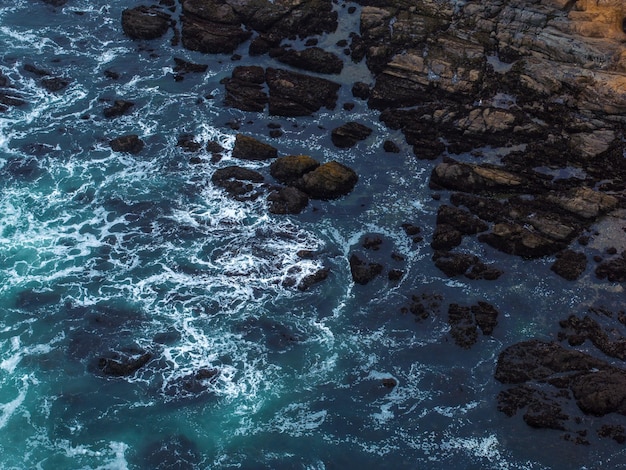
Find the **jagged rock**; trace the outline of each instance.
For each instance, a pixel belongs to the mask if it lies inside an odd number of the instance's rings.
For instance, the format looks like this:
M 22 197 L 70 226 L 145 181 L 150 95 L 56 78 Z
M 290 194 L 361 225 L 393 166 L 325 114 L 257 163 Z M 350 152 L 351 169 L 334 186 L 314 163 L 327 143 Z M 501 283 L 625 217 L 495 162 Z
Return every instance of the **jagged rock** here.
M 122 376 L 126 376 L 132 374 L 149 362 L 152 357 L 152 353 L 145 353 L 135 358 L 127 358 L 119 360 L 117 359 L 101 357 L 98 361 L 98 367 L 105 375 Z
M 400 153 L 400 148 L 395 142 L 388 140 L 386 140 L 383 144 L 383 148 L 385 152 L 392 153 Z
M 465 253 L 438 252 L 433 255 L 435 266 L 443 272 L 449 277 L 452 277 L 464 274 L 471 266 L 478 262 L 478 258 L 476 256 Z
M 626 359 L 626 338 L 622 336 L 616 331 L 608 331 L 602 328 L 599 323 L 587 315 L 581 319 L 574 315 L 570 315 L 567 320 L 562 320 L 559 324 L 563 330 L 559 334 L 559 339 L 566 339 L 571 346 L 578 346 L 589 340 L 601 351 L 608 356 L 622 360 Z
M 309 199 L 308 195 L 302 191 L 294 187 L 284 187 L 271 191 L 268 196 L 269 208 L 269 212 L 276 214 L 297 214 L 303 211 L 306 206 L 308 205 Z
M 316 169 L 320 166 L 319 162 L 311 157 L 306 155 L 289 156 L 281 157 L 272 162 L 270 166 L 270 174 L 278 181 L 284 184 L 293 184 L 305 174 Z
M 416 320 L 423 320 L 427 318 L 431 315 L 439 316 L 441 304 L 443 298 L 441 295 L 437 294 L 422 293 L 421 295 L 412 295 L 410 304 L 401 308 L 401 313 L 410 313 L 416 317 Z
M 133 39 L 143 39 L 147 40 L 159 38 L 166 33 L 170 25 L 170 17 L 166 13 L 159 9 L 148 7 L 143 5 L 132 8 L 123 10 L 122 15 L 122 27 L 125 34 Z
M 270 56 L 285 64 L 301 69 L 318 73 L 329 74 L 340 74 L 343 68 L 343 61 L 334 53 L 325 51 L 317 46 L 299 51 L 288 49 L 277 48 L 270 51 Z
M 269 67 L 266 71 L 266 79 L 269 90 L 269 114 L 274 115 L 293 117 L 310 115 L 323 107 L 331 110 L 335 108 L 338 97 L 339 84 L 325 79 Z
M 189 73 L 204 73 L 208 69 L 208 65 L 204 64 L 199 64 L 187 61 L 178 57 L 174 57 L 175 66 L 173 69 L 174 72 L 182 74 Z
M 587 259 L 585 254 L 581 252 L 575 252 L 572 250 L 565 250 L 557 255 L 557 259 L 551 267 L 550 269 L 557 274 L 565 279 L 573 281 L 579 278 L 585 270 L 587 265 Z
M 4 92 L 0 92 L 0 104 L 8 106 L 22 106 L 26 104 L 26 101 L 12 94 Z
M 60 77 L 55 77 L 51 78 L 42 79 L 41 82 L 42 86 L 46 89 L 51 92 L 57 92 L 62 90 L 66 88 L 71 82 L 69 79 Z
M 580 187 L 572 190 L 562 195 L 547 196 L 547 200 L 568 211 L 582 218 L 594 218 L 609 211 L 617 206 L 618 202 L 617 198 L 586 187 Z
M 340 148 L 348 148 L 354 146 L 357 142 L 365 139 L 372 133 L 372 129 L 366 126 L 356 122 L 349 122 L 334 129 L 331 134 L 331 139 L 334 145 Z
M 353 253 L 350 257 L 349 260 L 353 281 L 359 284 L 364 285 L 370 282 L 382 273 L 383 268 L 382 264 L 369 262 L 361 258 L 356 254 Z
M 277 157 L 277 149 L 252 137 L 241 134 L 237 134 L 234 147 L 232 153 L 232 157 L 245 160 L 260 161 L 275 158 Z
M 196 141 L 193 135 L 189 134 L 183 134 L 178 137 L 177 146 L 188 152 L 195 152 L 199 151 L 202 147 L 200 143 Z
M 461 306 L 452 302 L 449 307 L 448 314 L 448 322 L 451 328 L 450 332 L 457 345 L 467 349 L 477 342 L 478 336 L 476 325 L 472 317 L 470 307 Z
M 497 323 L 497 319 L 499 312 L 491 305 L 484 301 L 480 301 L 475 305 L 471 305 L 471 310 L 474 315 L 475 320 L 479 328 L 480 328 L 484 335 L 491 335 Z
M 326 280 L 330 272 L 329 268 L 323 268 L 310 275 L 304 277 L 298 285 L 298 289 L 302 291 L 306 291 L 314 285 Z
M 606 279 L 611 282 L 626 282 L 626 257 L 623 253 L 622 256 L 603 262 L 599 265 L 597 267 L 595 271 L 596 276 L 600 279 Z
M 435 250 L 443 250 L 447 251 L 461 244 L 462 238 L 462 233 L 450 225 L 446 224 L 437 224 L 436 228 L 433 234 L 433 239 L 430 246 Z
M 224 103 L 229 106 L 246 111 L 260 112 L 264 110 L 268 102 L 268 97 L 263 87 L 265 80 L 265 71 L 262 67 L 256 66 L 238 66 L 233 71 L 231 78 L 227 78 L 221 81 L 225 86 L 227 94 Z
M 124 114 L 134 106 L 134 103 L 129 101 L 123 100 L 115 100 L 112 106 L 105 108 L 103 111 L 104 116 L 108 118 L 118 117 Z
M 431 182 L 445 188 L 467 192 L 477 193 L 498 190 L 518 191 L 522 189 L 529 190 L 531 185 L 522 177 L 501 169 L 484 165 L 473 165 L 457 162 L 451 159 L 447 161 L 439 164 L 433 169 L 431 176 Z
M 120 136 L 110 141 L 110 145 L 112 150 L 116 152 L 125 152 L 134 154 L 138 153 L 142 150 L 144 146 L 144 142 L 140 139 L 138 135 L 134 134 L 129 134 L 127 135 Z
M 514 344 L 506 348 L 498 357 L 495 374 L 495 378 L 499 381 L 506 384 L 519 384 L 533 380 L 544 380 L 554 375 L 567 374 L 577 374 L 581 373 L 594 374 L 596 370 L 603 370 L 609 367 L 606 363 L 587 354 L 578 351 L 565 349 L 557 343 L 552 343 L 535 340 L 530 340 Z
M 503 223 L 499 223 L 494 225 L 491 232 L 479 236 L 479 241 L 486 243 L 503 252 L 530 259 L 542 257 L 548 255 L 554 254 L 565 248 L 565 243 L 547 238 L 519 224 Z
M 468 212 L 453 206 L 445 205 L 441 205 L 438 209 L 436 223 L 439 224 L 446 224 L 452 227 L 464 235 L 468 235 L 486 231 L 488 227 L 486 223 L 472 215 Z
M 354 171 L 346 166 L 334 161 L 330 161 L 321 165 L 314 170 L 304 174 L 298 186 L 312 198 L 326 200 L 335 199 L 348 194 L 352 191 L 358 180 L 358 177 Z
M 258 198 L 260 194 L 252 183 L 260 184 L 264 181 L 263 175 L 256 171 L 236 166 L 228 166 L 215 171 L 211 179 L 214 184 L 219 187 L 225 189 L 228 194 L 235 199 L 240 201 L 253 200 Z
M 367 83 L 361 82 L 356 82 L 352 87 L 351 91 L 353 96 L 360 99 L 365 100 L 369 99 L 370 93 L 370 87 Z
M 626 414 L 626 372 L 619 369 L 609 369 L 586 374 L 576 377 L 572 385 L 572 390 L 578 406 L 583 412 L 597 416 L 603 416 L 609 413 L 614 413 Z

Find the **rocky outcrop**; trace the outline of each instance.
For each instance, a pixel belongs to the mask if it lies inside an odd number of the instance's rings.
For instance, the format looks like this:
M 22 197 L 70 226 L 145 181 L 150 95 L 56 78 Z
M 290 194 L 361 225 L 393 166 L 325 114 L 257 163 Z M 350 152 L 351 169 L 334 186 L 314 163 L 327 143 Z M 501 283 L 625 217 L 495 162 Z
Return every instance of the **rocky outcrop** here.
M 241 134 L 237 134 L 234 147 L 232 153 L 233 158 L 252 161 L 259 161 L 277 158 L 277 149 L 252 137 Z
M 352 191 L 358 180 L 358 176 L 353 170 L 346 166 L 335 161 L 331 161 L 323 164 L 311 171 L 303 175 L 298 186 L 312 198 L 326 200 L 335 199 L 348 194 Z
M 567 280 L 573 281 L 579 278 L 584 271 L 587 265 L 587 259 L 585 254 L 581 252 L 576 252 L 572 250 L 565 250 L 557 255 L 557 258 L 550 269 L 557 274 Z
M 230 166 L 217 169 L 210 180 L 217 186 L 222 188 L 233 198 L 240 201 L 254 200 L 258 198 L 261 194 L 257 188 L 258 184 L 265 182 L 262 174 L 256 171 L 237 166 Z
M 132 39 L 140 39 L 149 40 L 158 38 L 164 35 L 170 27 L 171 18 L 165 12 L 158 8 L 145 6 L 141 5 L 133 8 L 125 9 L 122 13 L 122 27 L 125 34 Z
M 295 183 L 306 174 L 318 168 L 320 164 L 318 161 L 307 155 L 295 155 L 277 158 L 270 166 L 270 174 L 279 182 L 287 185 Z
M 127 135 L 120 136 L 110 141 L 110 145 L 112 150 L 116 152 L 125 152 L 134 154 L 138 153 L 142 150 L 144 146 L 144 142 L 140 139 L 138 135 L 134 134 L 129 134 Z
M 341 85 L 325 79 L 280 69 L 269 68 L 265 70 L 257 66 L 235 67 L 231 77 L 222 80 L 227 92 L 224 104 L 243 110 L 259 112 L 264 110 L 269 102 L 269 112 L 273 115 L 293 117 L 311 115 L 323 107 L 334 110 L 338 97 L 337 93 Z M 269 96 L 263 87 L 266 82 Z
M 110 118 L 117 117 L 125 114 L 134 106 L 133 102 L 125 100 L 115 100 L 111 106 L 107 107 L 103 110 L 104 117 Z
M 349 257 L 350 268 L 354 282 L 363 285 L 367 284 L 381 274 L 384 268 L 382 264 L 374 262 L 371 262 L 354 253 Z
M 349 148 L 355 145 L 360 141 L 364 140 L 371 135 L 372 129 L 362 124 L 355 122 L 349 122 L 332 130 L 331 135 L 331 140 L 336 147 L 343 148 Z
M 126 376 L 131 375 L 149 362 L 152 357 L 151 353 L 146 352 L 136 357 L 122 357 L 117 355 L 113 358 L 103 357 L 98 359 L 98 367 L 104 374 L 114 376 Z
M 312 47 L 300 51 L 282 48 L 277 48 L 270 50 L 270 56 L 282 63 L 289 65 L 293 67 L 308 71 L 325 74 L 340 74 L 343 68 L 343 61 L 336 54 L 324 50 L 318 47 Z
M 335 108 L 338 97 L 339 84 L 325 79 L 269 67 L 266 71 L 266 79 L 269 90 L 269 114 L 274 115 L 293 117 L 310 115 L 323 107 L 331 110 Z

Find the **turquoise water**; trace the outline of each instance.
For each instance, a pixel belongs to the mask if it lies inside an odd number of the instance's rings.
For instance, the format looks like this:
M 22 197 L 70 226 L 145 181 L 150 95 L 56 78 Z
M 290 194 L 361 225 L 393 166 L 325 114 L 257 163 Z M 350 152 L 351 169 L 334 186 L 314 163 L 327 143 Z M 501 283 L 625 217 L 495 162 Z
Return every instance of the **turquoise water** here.
M 626 466 L 622 448 L 611 442 L 594 442 L 590 447 L 570 445 L 551 432 L 531 430 L 518 418 L 507 418 L 496 410 L 495 397 L 502 387 L 492 378 L 497 354 L 507 345 L 531 337 L 549 338 L 558 320 L 600 299 L 610 306 L 622 300 L 620 286 L 597 282 L 590 271 L 576 284 L 566 283 L 549 272 L 551 260 L 523 261 L 500 255 L 467 239 L 463 248 L 485 255 L 506 270 L 498 282 L 444 279 L 433 265 L 428 244 L 438 205 L 427 186 L 432 163 L 417 161 L 405 145 L 399 155 L 382 153 L 382 140 L 402 137 L 385 129 L 360 101 L 353 112 L 322 112 L 311 118 L 277 119 L 286 134 L 271 141 L 282 155 L 307 153 L 321 160 L 336 159 L 354 168 L 361 178 L 353 193 L 339 201 L 314 203 L 301 216 L 271 216 L 262 200 L 243 203 L 230 200 L 210 182 L 214 169 L 236 163 L 229 155 L 236 132 L 224 124 L 241 120 L 241 131 L 267 141 L 267 116 L 222 108 L 223 88 L 218 82 L 240 64 L 225 56 L 203 56 L 170 45 L 169 38 L 136 44 L 122 35 L 119 17 L 127 2 L 113 1 L 102 7 L 76 0 L 56 9 L 39 2 L 0 2 L 1 71 L 28 105 L 8 109 L 0 118 L 0 468 L 87 469 L 224 468 L 450 468 L 600 468 Z M 492 302 L 501 313 L 496 331 L 467 352 L 453 344 L 446 322 L 447 303 Z M 365 234 L 383 234 L 385 265 L 406 270 L 402 281 L 394 285 L 382 277 L 365 287 L 353 284 L 347 259 Z M 376 129 L 371 137 L 350 150 L 336 150 L 329 141 L 329 129 L 354 117 Z M 399 311 L 415 293 L 442 294 L 441 312 L 419 323 Z M 219 141 L 227 150 L 222 161 L 215 164 L 203 149 L 196 164 L 175 142 L 184 133 L 194 134 L 199 142 Z M 99 359 L 136 358 L 148 352 L 150 361 L 129 377 L 103 375 Z M 64 91 L 46 92 L 23 65 L 31 64 L 72 80 Z M 136 132 L 147 145 L 137 156 L 111 151 L 109 139 Z M 328 280 L 305 293 L 282 282 L 289 278 L 301 279 L 326 265 L 332 270 Z M 210 65 L 208 72 L 174 81 L 172 56 Z M 349 90 L 354 79 L 370 80 L 364 65 L 350 65 L 341 76 L 341 101 L 351 100 Z M 129 115 L 106 120 L 101 111 L 116 97 L 136 102 Z M 407 221 L 423 227 L 426 243 L 413 244 L 400 226 Z M 298 250 L 313 250 L 318 254 L 309 260 L 297 257 Z M 330 48 L 337 36 L 322 37 L 321 45 Z M 121 73 L 118 81 L 105 77 L 106 69 Z M 393 389 L 382 386 L 383 378 L 398 381 Z M 392 250 L 405 257 L 402 263 L 388 257 Z M 266 162 L 245 165 L 266 172 Z

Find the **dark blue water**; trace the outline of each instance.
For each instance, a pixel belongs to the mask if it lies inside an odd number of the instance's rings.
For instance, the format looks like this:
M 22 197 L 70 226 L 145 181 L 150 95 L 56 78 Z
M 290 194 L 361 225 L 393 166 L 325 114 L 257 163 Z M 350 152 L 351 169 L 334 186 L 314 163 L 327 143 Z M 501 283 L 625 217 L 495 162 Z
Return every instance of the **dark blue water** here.
M 56 9 L 37 1 L 0 2 L 0 71 L 11 80 L 12 92 L 29 103 L 0 114 L 0 468 L 85 469 L 233 468 L 578 468 L 626 467 L 625 451 L 613 442 L 594 442 L 589 447 L 565 443 L 556 432 L 530 430 L 519 417 L 507 418 L 496 410 L 495 397 L 502 387 L 492 378 L 497 354 L 508 345 L 532 337 L 548 338 L 558 320 L 599 299 L 610 305 L 623 299 L 621 286 L 598 282 L 589 271 L 576 283 L 566 283 L 548 271 L 552 260 L 523 261 L 499 254 L 468 239 L 462 247 L 492 259 L 507 272 L 498 282 L 448 280 L 433 266 L 428 245 L 438 205 L 427 186 L 432 164 L 416 160 L 406 145 L 398 155 L 382 153 L 383 139 L 402 139 L 379 124 L 377 115 L 358 102 L 354 112 L 322 112 L 311 118 L 277 119 L 286 134 L 271 141 L 282 155 L 306 153 L 322 161 L 336 159 L 354 168 L 361 178 L 353 193 L 339 201 L 313 203 L 303 215 L 271 216 L 262 200 L 242 203 L 231 200 L 209 181 L 216 168 L 237 163 L 228 156 L 236 133 L 224 123 L 240 119 L 243 132 L 267 141 L 267 116 L 222 108 L 224 89 L 218 82 L 237 65 L 227 56 L 205 56 L 170 46 L 169 37 L 147 43 L 134 43 L 121 33 L 120 16 L 128 2 L 113 1 L 104 6 L 76 0 Z M 385 236 L 384 249 L 402 254 L 405 277 L 397 284 L 380 278 L 365 287 L 353 284 L 347 258 L 368 232 Z M 501 313 L 496 330 L 468 351 L 457 347 L 449 334 L 446 316 L 448 302 L 469 304 L 480 300 L 492 303 Z M 329 142 L 329 129 L 354 118 L 376 129 L 371 137 L 350 150 L 338 150 Z M 220 163 L 213 163 L 204 149 L 197 164 L 176 144 L 179 134 L 194 134 L 199 142 L 218 141 L 228 150 Z M 442 295 L 441 311 L 420 322 L 400 311 L 414 293 Z M 148 352 L 151 360 L 130 376 L 103 375 L 100 360 L 137 358 Z M 40 78 L 24 70 L 27 63 L 72 80 L 65 90 L 54 93 L 41 88 Z M 112 152 L 108 140 L 127 133 L 138 133 L 147 146 L 137 155 Z M 325 266 L 332 270 L 328 280 L 304 293 L 282 282 L 289 277 L 297 281 Z M 174 81 L 172 56 L 210 65 L 208 72 Z M 349 89 L 355 80 L 372 81 L 364 65 L 349 65 L 337 80 L 343 84 L 340 102 L 350 100 Z M 104 119 L 102 111 L 116 97 L 136 102 L 130 115 Z M 321 38 L 320 45 L 330 49 L 354 21 L 341 13 L 338 33 Z M 414 245 L 400 226 L 407 221 L 423 227 L 426 242 Z M 316 250 L 312 260 L 297 257 L 298 250 Z M 398 386 L 388 389 L 381 381 L 394 378 Z M 106 69 L 120 73 L 118 81 L 106 77 Z M 263 169 L 267 163 L 246 163 L 250 168 Z

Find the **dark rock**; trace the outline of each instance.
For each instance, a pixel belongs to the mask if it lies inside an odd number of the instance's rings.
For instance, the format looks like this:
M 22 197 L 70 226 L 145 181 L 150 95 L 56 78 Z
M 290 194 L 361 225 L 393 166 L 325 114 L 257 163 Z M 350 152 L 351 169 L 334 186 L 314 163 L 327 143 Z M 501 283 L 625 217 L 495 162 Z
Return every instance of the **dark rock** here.
M 163 388 L 166 395 L 174 397 L 178 399 L 192 398 L 196 398 L 209 392 L 212 385 L 218 380 L 220 372 L 219 369 L 205 367 L 197 370 L 197 371 L 179 378 L 169 383 Z
M 404 271 L 397 269 L 390 269 L 388 273 L 388 279 L 391 281 L 396 282 L 400 280 L 404 275 Z
M 363 285 L 367 284 L 381 274 L 383 269 L 382 265 L 378 263 L 372 263 L 362 259 L 357 255 L 353 253 L 349 258 L 350 268 L 354 282 Z
M 385 152 L 392 153 L 400 153 L 401 149 L 400 148 L 397 144 L 392 141 L 388 140 L 385 140 L 383 144 L 383 148 Z
M 610 438 L 614 440 L 619 444 L 624 444 L 626 441 L 626 429 L 621 425 L 603 425 L 598 431 L 598 437 L 606 437 Z
M 622 360 L 626 359 L 626 338 L 621 335 L 616 331 L 608 331 L 602 328 L 599 323 L 592 318 L 587 316 L 581 319 L 574 315 L 570 315 L 567 320 L 562 320 L 559 324 L 563 330 L 559 334 L 559 339 L 567 339 L 570 346 L 578 346 L 589 340 L 601 351 L 608 356 Z
M 546 379 L 556 374 L 574 374 L 578 373 L 595 374 L 594 370 L 602 370 L 608 367 L 606 363 L 587 354 L 577 351 L 565 349 L 557 343 L 552 343 L 535 340 L 529 340 L 512 345 L 501 352 L 498 358 L 495 374 L 495 378 L 499 381 L 506 384 L 518 384 L 529 381 Z
M 0 103 L 1 105 L 12 106 L 22 106 L 26 104 L 26 101 L 20 98 L 8 93 L 2 92 L 0 92 Z
M 343 66 L 343 61 L 336 54 L 325 51 L 317 46 L 300 51 L 296 51 L 291 49 L 286 50 L 281 48 L 271 50 L 270 55 L 279 61 L 297 68 L 318 73 L 329 74 L 337 74 L 341 73 Z
M 335 108 L 338 97 L 339 84 L 325 79 L 279 69 L 267 68 L 266 73 L 266 79 L 270 94 L 269 101 L 269 111 L 271 115 L 276 115 L 293 117 L 310 115 L 323 107 L 331 110 Z
M 268 101 L 268 97 L 262 85 L 265 81 L 265 71 L 262 67 L 256 66 L 238 66 L 233 70 L 232 77 L 222 80 L 227 93 L 224 103 L 229 106 L 246 111 L 259 112 L 263 111 Z
M 596 372 L 581 375 L 575 378 L 572 385 L 572 390 L 575 398 L 580 409 L 585 413 L 597 416 L 603 416 L 609 413 L 614 413 L 626 414 L 626 371 L 618 369 L 612 369 L 610 370 L 600 370 Z
M 120 74 L 117 72 L 108 69 L 104 71 L 104 73 L 105 77 L 113 80 L 117 80 L 120 78 Z
M 294 187 L 283 187 L 283 188 L 272 190 L 268 196 L 269 208 L 269 212 L 276 214 L 297 214 L 303 211 L 306 206 L 308 205 L 309 199 L 308 195 L 302 191 Z
M 480 300 L 477 305 L 472 305 L 471 310 L 474 315 L 476 323 L 483 333 L 485 335 L 491 335 L 497 323 L 498 311 L 491 305 Z
M 363 248 L 376 251 L 379 250 L 383 242 L 383 240 L 380 236 L 376 236 L 370 237 L 371 236 L 366 236 L 363 241 L 362 244 Z
M 465 273 L 466 277 L 473 280 L 495 280 L 499 278 L 503 273 L 500 269 L 486 264 L 480 261 L 477 261 L 472 265 L 470 270 Z
M 165 34 L 170 25 L 170 19 L 168 15 L 162 11 L 157 9 L 145 6 L 139 6 L 122 11 L 122 27 L 125 34 L 133 39 L 142 39 L 147 40 L 159 38 Z
M 201 453 L 198 448 L 198 446 L 184 435 L 180 434 L 166 437 L 167 438 L 153 442 L 144 448 L 139 454 L 137 464 L 138 468 L 149 468 L 155 470 L 190 470 L 198 467 L 201 462 Z
M 431 246 L 435 250 L 442 250 L 447 251 L 461 244 L 462 238 L 462 233 L 453 227 L 447 224 L 438 224 L 435 229 Z
M 356 122 L 349 122 L 334 129 L 331 134 L 331 139 L 334 145 L 340 148 L 348 148 L 354 146 L 357 142 L 365 139 L 372 133 L 372 129 Z
M 355 107 L 354 103 L 348 102 L 343 104 L 343 109 L 347 111 L 352 111 Z
M 59 7 L 65 5 L 67 2 L 67 0 L 42 0 L 44 4 L 45 3 L 55 7 Z
M 335 161 L 331 161 L 321 165 L 314 170 L 303 175 L 298 186 L 312 198 L 326 200 L 335 199 L 348 194 L 352 191 L 359 178 L 353 170 Z
M 251 183 L 262 183 L 264 179 L 263 175 L 256 171 L 236 166 L 230 166 L 216 170 L 211 179 L 215 185 L 224 189 L 230 196 L 239 201 L 254 200 L 258 198 L 260 194 Z
M 185 60 L 180 58 L 174 57 L 175 66 L 173 69 L 174 72 L 179 73 L 204 73 L 208 69 L 208 65 L 204 64 L 198 64 L 191 62 Z
M 382 380 L 382 385 L 387 388 L 389 388 L 391 389 L 397 386 L 397 380 L 393 378 L 385 378 L 383 379 Z
M 575 252 L 571 250 L 565 250 L 557 255 L 557 259 L 553 264 L 550 269 L 557 274 L 565 279 L 572 281 L 578 279 L 586 269 L 587 263 L 587 259 L 584 253 L 580 252 Z
M 412 295 L 411 301 L 409 305 L 401 308 L 401 313 L 410 313 L 416 316 L 416 320 L 423 320 L 427 318 L 431 315 L 439 316 L 441 303 L 444 298 L 438 294 L 431 294 L 423 293 L 420 295 Z
M 449 205 L 441 205 L 438 210 L 436 222 L 438 224 L 446 224 L 452 227 L 464 235 L 477 234 L 475 233 L 486 231 L 488 228 L 487 224 L 478 218 L 463 210 Z
M 138 153 L 142 150 L 144 146 L 144 142 L 135 134 L 131 134 L 118 137 L 110 141 L 110 145 L 112 150 L 116 152 L 126 152 L 134 154 Z
M 470 267 L 478 262 L 478 258 L 476 256 L 465 253 L 437 252 L 433 257 L 436 267 L 449 277 L 452 277 L 464 274 Z
M 370 87 L 367 83 L 361 82 L 356 82 L 352 87 L 351 91 L 353 96 L 360 99 L 365 100 L 369 99 L 370 93 Z
M 622 256 L 603 262 L 596 267 L 595 272 L 596 276 L 600 279 L 606 279 L 611 282 L 626 282 L 626 259 L 623 255 Z
M 149 362 L 153 355 L 149 353 L 145 353 L 135 358 L 127 358 L 119 360 L 117 359 L 101 357 L 98 361 L 98 367 L 105 375 L 122 376 L 126 376 L 132 374 Z
M 467 349 L 477 342 L 478 336 L 476 324 L 473 320 L 470 307 L 461 306 L 457 304 L 453 303 L 449 305 L 448 314 L 448 320 L 451 330 L 451 334 L 454 340 L 457 345 Z
M 479 241 L 486 243 L 501 251 L 528 259 L 537 258 L 553 254 L 561 250 L 565 247 L 565 243 L 547 238 L 519 224 L 504 223 L 494 224 L 491 232 L 479 236 Z
M 51 74 L 48 70 L 42 69 L 32 64 L 28 63 L 24 65 L 23 69 L 27 72 L 39 77 L 50 76 Z
M 302 291 L 306 291 L 314 285 L 326 280 L 330 272 L 329 268 L 323 268 L 310 275 L 304 277 L 298 285 L 298 289 Z
M 260 161 L 275 158 L 277 157 L 277 149 L 252 137 L 246 136 L 242 134 L 237 134 L 234 147 L 232 153 L 232 157 L 245 160 L 256 161 Z
M 281 157 L 272 162 L 270 166 L 270 175 L 283 184 L 292 184 L 302 177 L 303 175 L 312 171 L 319 167 L 320 163 L 311 157 L 306 155 L 299 155 L 295 156 L 289 156 Z
M 188 152 L 195 152 L 199 151 L 202 147 L 201 143 L 195 141 L 194 136 L 189 134 L 184 134 L 178 137 L 177 146 Z
M 64 78 L 59 77 L 50 78 L 42 79 L 41 82 L 42 86 L 51 92 L 57 92 L 62 90 L 66 88 L 71 82 L 71 80 Z
M 218 142 L 212 141 L 208 141 L 206 147 L 207 152 L 209 152 L 213 154 L 218 154 L 224 152 L 225 149 Z
M 183 1 L 183 14 L 181 18 L 182 29 L 181 36 L 183 46 L 188 49 L 205 53 L 217 53 L 232 54 L 237 47 L 252 36 L 252 32 L 243 29 L 237 16 L 228 5 L 222 4 L 223 8 L 219 8 L 216 2 L 211 1 L 207 2 L 191 1 Z
M 115 100 L 112 106 L 105 108 L 103 111 L 104 116 L 108 118 L 118 117 L 126 113 L 130 108 L 134 106 L 134 103 L 129 101 L 123 100 Z

